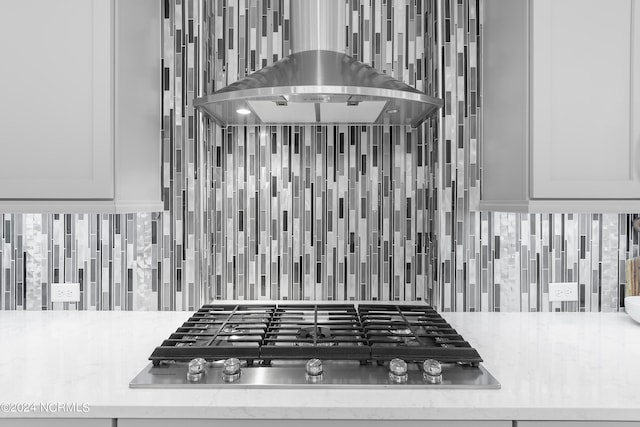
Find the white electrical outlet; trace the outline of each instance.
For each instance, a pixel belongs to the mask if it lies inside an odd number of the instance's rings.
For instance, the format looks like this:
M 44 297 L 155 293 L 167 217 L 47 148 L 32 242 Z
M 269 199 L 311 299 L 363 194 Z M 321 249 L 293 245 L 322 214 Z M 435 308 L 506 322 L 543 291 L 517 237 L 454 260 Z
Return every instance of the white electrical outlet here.
M 549 302 L 564 301 L 578 301 L 578 282 L 559 282 L 557 283 L 549 283 Z
M 80 299 L 80 288 L 79 283 L 51 283 L 51 302 L 78 302 Z

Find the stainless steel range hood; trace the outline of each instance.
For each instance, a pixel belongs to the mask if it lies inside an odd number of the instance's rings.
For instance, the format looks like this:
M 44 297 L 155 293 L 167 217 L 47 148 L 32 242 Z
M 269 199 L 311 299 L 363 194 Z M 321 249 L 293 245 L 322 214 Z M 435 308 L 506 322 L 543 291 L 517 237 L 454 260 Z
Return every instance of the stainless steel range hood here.
M 221 125 L 288 124 L 297 123 L 352 123 L 408 125 L 417 126 L 442 106 L 444 101 L 425 94 L 345 54 L 345 20 L 347 3 L 343 0 L 291 0 L 291 38 L 292 54 L 210 95 L 196 99 L 193 105 Z

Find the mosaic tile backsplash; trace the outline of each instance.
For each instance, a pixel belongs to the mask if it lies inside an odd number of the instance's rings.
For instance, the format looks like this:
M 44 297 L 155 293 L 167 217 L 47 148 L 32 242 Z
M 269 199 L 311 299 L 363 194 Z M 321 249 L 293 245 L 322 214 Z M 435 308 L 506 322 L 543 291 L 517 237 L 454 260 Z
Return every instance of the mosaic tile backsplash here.
M 433 220 L 428 207 L 433 203 L 430 158 L 435 122 L 415 130 L 398 126 L 309 126 L 229 127 L 225 131 L 205 120 L 205 135 L 213 147 L 213 195 L 215 209 L 209 214 L 215 230 L 211 239 L 214 253 L 211 295 L 216 298 L 276 299 L 367 300 L 373 299 L 422 300 L 430 294 Z M 434 33 L 434 3 L 403 1 L 348 1 L 347 53 L 427 93 L 433 93 L 438 79 L 433 76 L 435 46 L 428 35 Z M 216 90 L 289 54 L 289 1 L 204 2 L 211 25 L 204 25 L 205 51 L 214 53 L 203 74 L 209 92 Z
M 347 49 L 353 56 L 427 93 L 443 98 L 446 104 L 440 115 L 418 129 L 396 126 L 276 126 L 219 128 L 193 111 L 192 98 L 217 89 L 289 54 L 289 0 L 165 0 L 163 31 L 163 187 L 164 212 L 115 215 L 0 214 L 0 309 L 193 310 L 209 299 L 425 299 L 445 311 L 618 311 L 624 295 L 624 260 L 639 255 L 638 233 L 631 228 L 632 215 L 544 214 L 487 213 L 478 211 L 481 99 L 480 72 L 481 44 L 479 0 L 345 0 L 349 7 Z M 77 304 L 51 304 L 47 283 L 58 280 L 81 282 L 81 301 Z M 548 303 L 548 282 L 576 280 L 580 285 L 579 303 Z
M 215 234 L 213 239 L 215 278 L 214 296 L 219 299 L 415 300 L 424 298 L 429 277 L 428 270 L 432 256 L 429 252 L 426 190 L 429 171 L 424 161 L 425 141 L 421 129 L 399 126 L 308 126 L 229 127 L 223 131 L 216 127 L 214 168 Z
M 145 213 L 120 215 L 46 214 L 0 215 L 3 225 L 0 237 L 2 251 L 0 259 L 1 284 L 0 303 L 1 309 L 16 309 L 41 310 L 63 308 L 106 310 L 121 310 L 146 309 L 158 305 L 157 297 L 161 269 L 155 268 L 163 256 L 161 248 L 157 243 L 162 234 L 162 215 Z M 50 282 L 72 282 L 80 284 L 81 298 L 80 303 L 50 303 Z

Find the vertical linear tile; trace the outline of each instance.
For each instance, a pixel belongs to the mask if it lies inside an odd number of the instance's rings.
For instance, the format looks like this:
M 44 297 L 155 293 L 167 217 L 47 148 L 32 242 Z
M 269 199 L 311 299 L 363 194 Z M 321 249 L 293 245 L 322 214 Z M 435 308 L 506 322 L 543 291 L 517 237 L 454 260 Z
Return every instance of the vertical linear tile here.
M 270 188 L 271 194 L 270 202 L 271 218 L 271 230 L 269 238 L 271 243 L 269 263 L 270 267 L 270 299 L 279 299 L 280 273 L 281 269 L 280 262 L 281 245 L 286 243 L 281 241 L 280 231 L 282 228 L 281 207 L 283 184 L 282 169 L 282 154 L 283 150 L 282 141 L 282 133 L 278 131 L 278 127 L 270 127 L 268 131 L 268 141 L 271 160 Z
M 315 269 L 312 257 L 313 257 L 313 216 L 312 208 L 313 200 L 313 183 L 311 179 L 313 172 L 312 166 L 315 155 L 312 158 L 312 137 L 315 139 L 310 125 L 306 125 L 302 128 L 304 131 L 304 135 L 301 139 L 302 167 L 301 173 L 302 191 L 301 196 L 303 200 L 302 215 L 303 232 L 302 235 L 302 253 L 303 299 L 307 300 L 311 300 L 315 299 L 314 286 L 315 279 L 313 273 Z
M 220 128 L 195 112 L 191 99 L 222 87 L 287 55 L 290 47 L 289 0 L 172 1 L 163 4 L 162 190 L 165 208 L 162 212 L 123 214 L 0 214 L 0 309 L 23 310 L 155 310 L 194 309 L 210 299 L 244 298 L 321 299 L 425 299 L 443 310 L 522 311 L 616 311 L 624 301 L 624 260 L 639 255 L 638 233 L 630 232 L 634 214 L 523 214 L 478 212 L 482 139 L 479 75 L 483 47 L 477 1 L 411 2 L 407 0 L 347 1 L 349 13 L 348 51 L 360 59 L 426 93 L 446 99 L 444 113 L 424 123 L 419 130 L 341 125 Z M 81 282 L 81 301 L 77 304 L 51 304 L 48 284 L 53 281 Z M 560 280 L 578 281 L 581 299 L 576 303 L 549 303 L 548 284 Z

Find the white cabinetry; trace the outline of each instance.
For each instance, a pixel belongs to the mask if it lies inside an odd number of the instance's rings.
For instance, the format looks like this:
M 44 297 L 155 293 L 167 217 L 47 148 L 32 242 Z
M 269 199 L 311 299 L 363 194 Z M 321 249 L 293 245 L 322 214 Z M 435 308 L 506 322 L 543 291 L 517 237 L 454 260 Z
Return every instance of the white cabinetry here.
M 161 0 L 30 0 L 0 2 L 0 44 L 3 54 L 3 65 L 0 72 L 0 211 L 97 211 L 160 210 L 160 150 Z
M 625 212 L 640 210 L 640 0 L 620 0 L 613 2 L 598 0 L 485 0 L 483 4 L 483 175 L 480 207 L 484 210 Z

